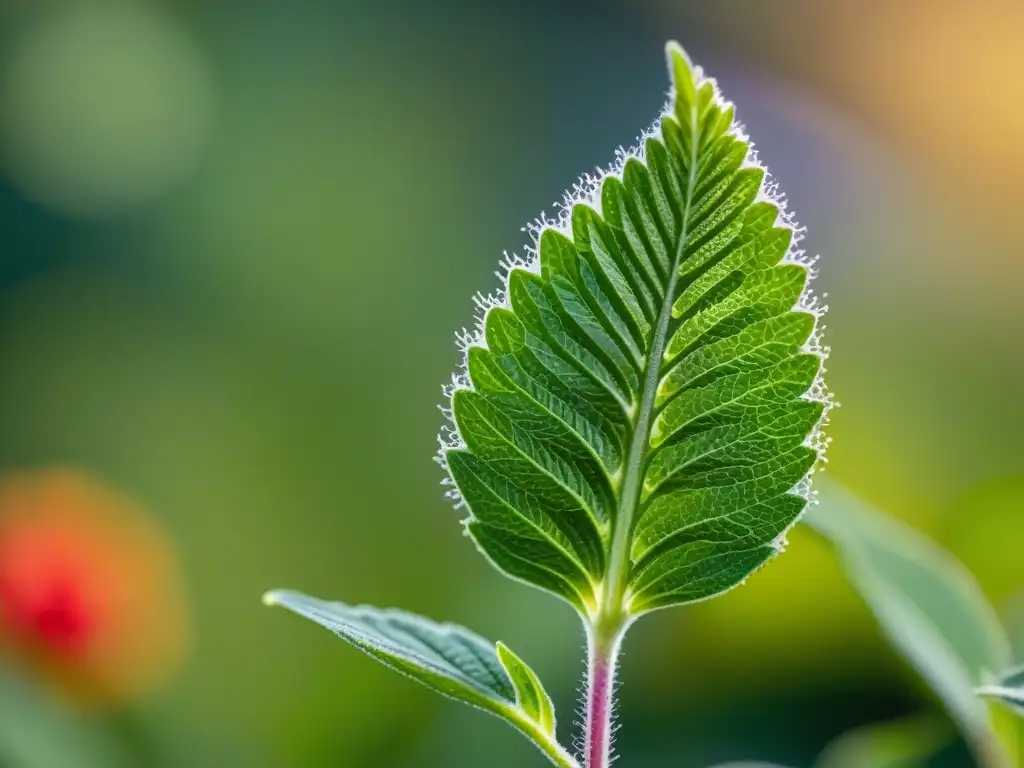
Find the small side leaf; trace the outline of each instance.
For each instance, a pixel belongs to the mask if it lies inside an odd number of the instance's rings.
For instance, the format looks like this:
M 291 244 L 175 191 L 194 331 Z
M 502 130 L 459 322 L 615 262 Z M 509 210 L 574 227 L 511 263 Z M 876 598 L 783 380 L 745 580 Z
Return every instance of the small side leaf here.
M 1009 670 L 998 676 L 995 683 L 978 687 L 976 693 L 980 696 L 998 701 L 1024 717 L 1024 665 Z
M 505 645 L 499 641 L 496 645 L 497 656 L 515 689 L 517 706 L 554 738 L 556 725 L 553 705 L 535 672 L 529 667 Z
M 986 766 L 1006 764 L 984 703 L 975 696 L 975 688 L 991 679 L 995 671 L 1009 666 L 1010 646 L 996 614 L 970 572 L 950 554 L 916 530 L 878 511 L 833 482 L 819 481 L 820 504 L 811 508 L 803 519 L 837 547 L 850 581 L 872 611 L 893 646 L 919 672 L 946 707 Z
M 404 611 L 323 601 L 295 592 L 281 590 L 268 593 L 264 600 L 269 605 L 280 606 L 321 625 L 386 666 L 416 680 L 439 693 L 496 715 L 526 735 L 554 764 L 563 768 L 578 768 L 576 761 L 554 738 L 555 719 L 551 702 L 535 673 L 502 644 L 494 645 L 463 627 L 447 623 L 441 624 Z

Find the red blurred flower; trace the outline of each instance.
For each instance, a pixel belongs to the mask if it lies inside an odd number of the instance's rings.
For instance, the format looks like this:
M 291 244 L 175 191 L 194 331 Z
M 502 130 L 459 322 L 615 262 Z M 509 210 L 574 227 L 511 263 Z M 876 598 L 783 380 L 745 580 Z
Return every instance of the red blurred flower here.
M 130 503 L 78 473 L 62 470 L 19 475 L 0 484 L 0 652 L 6 652 L 77 698 L 93 704 L 115 704 L 149 687 L 176 665 L 184 646 L 184 620 L 175 558 L 169 542 L 151 520 Z

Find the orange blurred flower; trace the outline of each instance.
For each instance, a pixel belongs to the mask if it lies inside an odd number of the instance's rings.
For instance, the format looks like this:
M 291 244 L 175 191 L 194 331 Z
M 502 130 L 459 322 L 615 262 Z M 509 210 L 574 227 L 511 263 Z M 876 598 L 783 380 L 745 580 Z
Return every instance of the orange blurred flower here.
M 131 503 L 79 473 L 57 470 L 13 476 L 0 484 L 0 651 L 35 669 L 43 677 L 85 704 L 112 706 L 151 687 L 177 665 L 184 649 L 185 621 L 176 561 L 171 545 L 156 525 Z

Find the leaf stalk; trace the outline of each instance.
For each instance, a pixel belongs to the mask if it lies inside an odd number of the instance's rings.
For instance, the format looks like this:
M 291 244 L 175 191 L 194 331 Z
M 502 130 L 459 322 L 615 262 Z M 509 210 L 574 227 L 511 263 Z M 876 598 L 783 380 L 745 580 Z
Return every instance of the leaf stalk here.
M 607 768 L 611 765 L 613 724 L 615 707 L 614 696 L 615 679 L 621 643 L 630 622 L 620 614 L 610 617 L 599 615 L 594 623 L 588 626 L 588 662 L 585 705 L 586 713 L 584 749 L 584 768 Z
M 508 717 L 520 731 L 526 735 L 557 768 L 580 768 L 579 764 L 569 751 L 560 745 L 554 737 L 540 728 L 536 722 L 524 717 L 518 712 L 511 712 Z

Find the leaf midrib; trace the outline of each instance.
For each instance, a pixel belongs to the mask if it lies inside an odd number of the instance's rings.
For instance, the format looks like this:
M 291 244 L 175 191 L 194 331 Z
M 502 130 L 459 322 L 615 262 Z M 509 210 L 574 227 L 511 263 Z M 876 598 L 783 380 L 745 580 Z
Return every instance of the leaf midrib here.
M 688 240 L 688 229 L 696 177 L 699 146 L 698 118 L 696 93 L 698 89 L 694 87 L 694 95 L 690 105 L 690 158 L 683 211 L 678 244 L 669 273 L 663 302 L 649 349 L 642 393 L 633 425 L 632 436 L 622 483 L 622 490 L 609 549 L 609 556 L 599 615 L 606 621 L 626 621 L 629 613 L 624 598 L 630 574 L 630 558 L 633 518 L 639 506 L 657 394 L 661 379 L 664 352 L 667 344 L 675 290 L 679 277 L 679 271 Z

